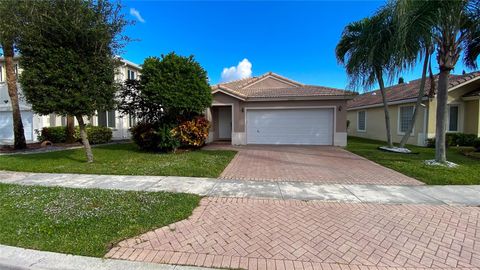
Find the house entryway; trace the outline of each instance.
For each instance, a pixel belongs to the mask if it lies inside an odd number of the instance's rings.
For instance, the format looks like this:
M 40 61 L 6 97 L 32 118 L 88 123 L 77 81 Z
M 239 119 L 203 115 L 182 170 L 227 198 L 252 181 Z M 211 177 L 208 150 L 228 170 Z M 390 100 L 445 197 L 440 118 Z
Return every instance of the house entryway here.
M 233 120 L 232 105 L 220 105 L 212 107 L 212 112 L 213 124 L 212 128 L 214 132 L 213 136 L 213 140 L 217 142 L 231 142 L 232 136 L 233 125 L 232 120 Z

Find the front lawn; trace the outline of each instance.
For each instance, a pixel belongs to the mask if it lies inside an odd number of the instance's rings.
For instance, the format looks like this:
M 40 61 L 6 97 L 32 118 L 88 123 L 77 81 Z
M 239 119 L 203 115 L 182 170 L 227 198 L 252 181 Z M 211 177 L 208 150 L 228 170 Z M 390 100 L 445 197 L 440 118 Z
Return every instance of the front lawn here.
M 392 169 L 431 185 L 443 185 L 480 184 L 480 161 L 466 156 L 461 153 L 461 149 L 454 147 L 449 148 L 447 154 L 447 159 L 459 165 L 457 168 L 448 168 L 436 166 L 428 166 L 424 164 L 424 160 L 434 159 L 435 149 L 408 145 L 408 148 L 420 154 L 402 154 L 385 152 L 377 149 L 380 146 L 386 145 L 384 142 L 354 137 L 348 137 L 348 143 L 347 150 L 364 157 L 384 166 Z
M 51 187 L 24 186 L 8 184 L 0 184 L 0 243 L 9 245 L 41 250 L 97 257 L 103 257 L 111 246 L 120 241 L 189 217 L 193 209 L 199 204 L 200 197 L 195 195 L 158 192 L 145 192 L 87 189 L 78 189 Z
M 218 177 L 234 156 L 236 151 L 212 150 L 206 151 L 202 150 L 174 153 L 163 154 L 142 152 L 133 144 L 116 144 L 96 147 L 92 149 L 94 154 L 95 160 L 94 164 L 87 164 L 84 149 L 77 149 L 54 152 L 31 154 L 22 154 L 7 156 L 0 156 L 0 170 L 53 173 L 107 174 L 128 175 L 164 175 L 179 176 L 202 177 Z

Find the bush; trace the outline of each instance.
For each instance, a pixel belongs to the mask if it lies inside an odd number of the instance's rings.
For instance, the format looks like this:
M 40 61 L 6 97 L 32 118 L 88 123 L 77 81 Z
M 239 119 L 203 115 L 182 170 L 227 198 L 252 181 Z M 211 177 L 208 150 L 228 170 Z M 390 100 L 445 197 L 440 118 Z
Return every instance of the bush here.
M 67 135 L 67 127 L 63 126 L 58 126 L 56 127 L 44 127 L 39 133 L 37 137 L 38 141 L 49 141 L 53 143 L 65 143 Z M 86 129 L 90 144 L 98 144 L 107 143 L 111 141 L 112 137 L 112 130 L 107 127 L 87 125 Z M 79 127 L 76 127 L 74 137 L 76 141 L 81 141 L 80 132 Z
M 199 116 L 189 121 L 184 121 L 178 126 L 172 130 L 173 134 L 180 142 L 182 146 L 199 147 L 203 146 L 208 137 L 210 125 L 209 121 L 203 116 Z
M 454 146 L 473 146 L 473 143 L 474 141 L 477 137 L 478 136 L 474 134 L 456 133 L 447 133 L 447 138 L 450 138 L 449 143 L 449 145 Z
M 165 152 L 175 150 L 180 144 L 177 138 L 174 137 L 172 133 L 172 128 L 166 125 L 162 125 L 147 123 L 140 123 L 130 129 L 132 136 L 134 142 L 140 149 L 148 151 L 160 151 Z
M 476 138 L 473 142 L 473 144 L 472 144 L 476 151 L 479 152 L 480 152 L 480 138 Z
M 63 143 L 66 141 L 67 129 L 67 128 L 63 126 L 59 126 L 57 127 L 45 127 L 39 132 L 37 132 L 37 137 L 38 141 L 49 141 L 53 143 Z
M 97 126 L 87 125 L 86 128 L 87 135 L 89 140 L 90 144 L 101 144 L 110 142 L 112 138 L 112 131 L 110 128 L 101 126 Z M 79 127 L 76 127 L 75 132 L 75 138 L 77 141 L 81 141 L 80 132 Z

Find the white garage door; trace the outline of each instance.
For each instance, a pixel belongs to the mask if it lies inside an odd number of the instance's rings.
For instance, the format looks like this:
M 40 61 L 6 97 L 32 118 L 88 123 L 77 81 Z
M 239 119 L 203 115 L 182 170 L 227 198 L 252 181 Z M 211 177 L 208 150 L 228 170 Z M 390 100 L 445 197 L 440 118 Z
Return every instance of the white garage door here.
M 313 145 L 333 145 L 333 109 L 247 109 L 247 125 L 246 129 L 247 137 L 247 144 L 290 144 Z
M 7 141 L 14 141 L 13 125 L 13 121 L 12 112 L 0 112 L 0 140 Z M 25 139 L 30 142 L 33 138 L 33 113 L 30 111 L 25 111 L 21 113 L 21 114 L 24 127 Z

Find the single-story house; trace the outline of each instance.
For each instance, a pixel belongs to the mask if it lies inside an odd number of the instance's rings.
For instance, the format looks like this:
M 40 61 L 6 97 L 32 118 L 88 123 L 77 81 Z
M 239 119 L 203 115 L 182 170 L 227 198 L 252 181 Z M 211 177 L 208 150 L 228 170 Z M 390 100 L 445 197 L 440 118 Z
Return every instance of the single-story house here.
M 474 134 L 480 137 L 480 71 L 459 75 L 450 75 L 448 93 L 448 104 L 447 131 Z M 380 90 L 360 94 L 348 102 L 348 135 L 380 140 L 386 140 L 386 133 L 382 98 Z M 421 80 L 417 79 L 408 83 L 402 83 L 386 88 L 386 94 L 389 107 L 393 142 L 399 142 L 410 124 Z M 436 115 L 436 109 L 437 101 L 435 93 L 430 93 L 430 78 L 426 80 L 426 92 L 411 135 L 408 143 L 425 147 L 427 139 L 435 137 Z M 434 77 L 436 88 L 438 76 Z
M 248 78 L 216 85 L 212 87 L 213 101 L 212 107 L 207 111 L 207 116 L 212 123 L 209 136 L 208 142 L 226 140 L 235 145 L 256 144 L 326 145 L 346 146 L 347 141 L 346 120 L 347 114 L 346 109 L 348 100 L 353 98 L 352 93 L 344 90 L 320 86 L 308 85 L 297 82 L 274 73 L 269 72 L 261 76 Z
M 66 126 L 66 117 L 54 114 L 46 115 L 39 115 L 32 110 L 31 105 L 27 103 L 23 97 L 21 84 L 17 84 L 19 92 L 19 102 L 24 128 L 25 137 L 28 143 L 37 142 L 37 136 L 36 131 L 40 130 L 44 127 L 61 126 Z M 102 126 L 106 126 L 112 129 L 112 139 L 117 140 L 126 139 L 130 137 L 129 128 L 136 124 L 136 118 L 127 115 L 123 115 L 118 111 L 113 110 L 111 111 L 101 111 L 94 115 L 85 119 L 88 124 Z M 6 82 L 6 77 L 4 63 L 4 58 L 0 56 L 0 145 L 6 145 L 13 144 L 14 135 L 13 132 L 13 125 L 12 110 Z M 141 75 L 141 66 L 124 59 L 119 59 L 121 63 L 117 68 L 115 78 L 116 82 L 122 82 L 128 79 L 134 79 Z M 21 74 L 22 70 L 18 65 L 19 57 L 14 58 L 16 74 Z

